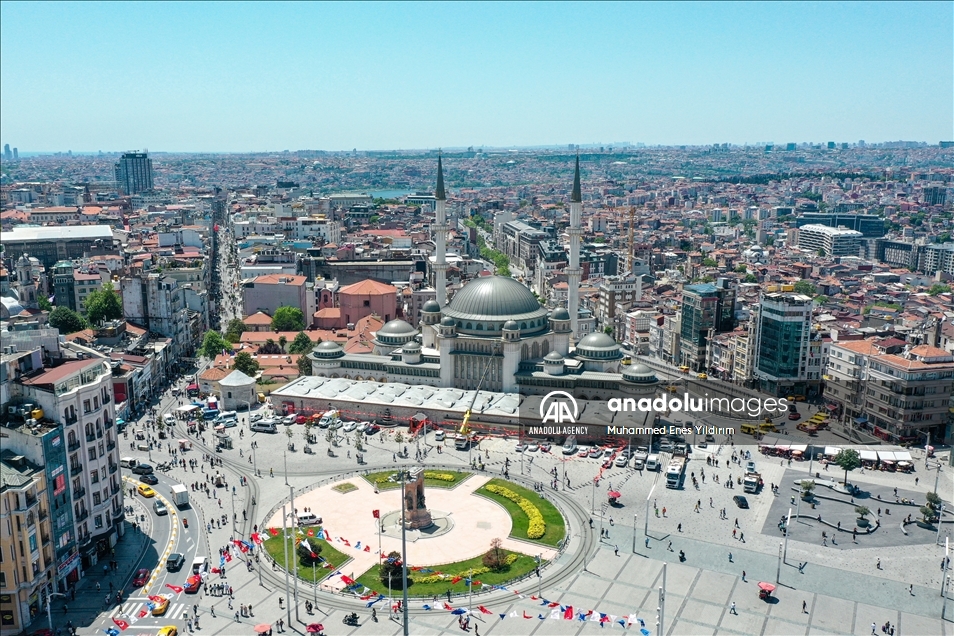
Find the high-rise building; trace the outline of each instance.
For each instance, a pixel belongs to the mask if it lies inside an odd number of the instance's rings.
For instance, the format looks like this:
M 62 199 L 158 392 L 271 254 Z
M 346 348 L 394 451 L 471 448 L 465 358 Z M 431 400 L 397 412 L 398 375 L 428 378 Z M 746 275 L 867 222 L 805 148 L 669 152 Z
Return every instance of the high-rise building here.
M 806 225 L 823 225 L 834 228 L 842 227 L 860 232 L 866 238 L 877 238 L 885 236 L 885 223 L 884 219 L 875 215 L 851 213 L 847 208 L 857 204 L 845 203 L 839 203 L 836 207 L 843 206 L 844 212 L 802 212 L 796 220 L 796 227 L 800 228 Z
M 18 160 L 18 148 L 14 147 L 13 150 L 13 160 Z
M 762 391 L 774 395 L 805 395 L 808 390 L 808 368 L 809 346 L 811 335 L 812 300 L 809 296 L 788 292 L 764 294 L 758 307 L 755 351 L 756 357 L 754 373 Z
M 923 188 L 923 200 L 924 204 L 933 206 L 936 205 L 944 205 L 946 201 L 946 196 L 947 192 L 945 188 L 938 186 L 931 186 Z
M 706 352 L 710 335 L 716 332 L 731 331 L 733 327 L 736 292 L 726 279 L 719 279 L 715 285 L 710 283 L 688 285 L 683 288 L 683 299 L 680 328 L 680 364 L 689 367 L 696 372 L 704 369 L 707 357 Z
M 924 247 L 921 270 L 929 274 L 933 274 L 940 271 L 950 275 L 954 275 L 954 243 L 946 243 L 942 244 L 931 244 Z
M 814 252 L 818 252 L 827 257 L 858 256 L 862 245 L 863 233 L 841 227 L 833 227 L 817 224 L 801 226 L 797 231 L 798 247 Z
M 153 174 L 152 161 L 146 152 L 131 152 L 123 154 L 119 162 L 115 164 L 115 178 L 124 194 L 130 195 L 135 194 L 153 189 Z
M 9 144 L 4 144 L 3 155 L 4 160 L 9 161 L 13 159 L 13 155 Z

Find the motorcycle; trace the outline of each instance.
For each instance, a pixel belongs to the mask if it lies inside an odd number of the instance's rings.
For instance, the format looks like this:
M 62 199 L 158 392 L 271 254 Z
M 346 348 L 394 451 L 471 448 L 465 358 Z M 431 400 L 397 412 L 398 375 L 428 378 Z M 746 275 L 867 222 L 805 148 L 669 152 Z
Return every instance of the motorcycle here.
M 188 528 L 188 519 L 185 517 L 183 517 L 183 523 L 185 528 Z
M 353 612 L 350 614 L 345 615 L 343 619 L 343 623 L 350 626 L 358 626 L 358 617 L 357 613 Z

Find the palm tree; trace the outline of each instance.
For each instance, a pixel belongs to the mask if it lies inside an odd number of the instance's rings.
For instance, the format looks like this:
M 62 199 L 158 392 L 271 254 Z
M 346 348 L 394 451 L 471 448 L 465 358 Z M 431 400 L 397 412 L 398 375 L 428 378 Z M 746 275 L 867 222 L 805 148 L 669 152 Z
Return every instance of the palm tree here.
M 284 353 L 287 342 L 287 338 L 283 335 L 281 336 L 280 336 L 278 340 L 278 344 L 281 349 L 281 353 Z

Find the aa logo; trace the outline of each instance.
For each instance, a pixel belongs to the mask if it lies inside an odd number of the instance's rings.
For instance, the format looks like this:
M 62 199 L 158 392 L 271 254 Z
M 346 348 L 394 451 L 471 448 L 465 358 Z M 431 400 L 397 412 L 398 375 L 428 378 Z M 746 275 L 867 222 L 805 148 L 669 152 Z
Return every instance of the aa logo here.
M 557 424 L 572 423 L 576 423 L 576 419 L 579 415 L 579 411 L 577 403 L 573 396 L 566 392 L 562 391 L 554 391 L 547 394 L 542 400 L 540 406 L 540 413 L 541 419 L 544 424 L 549 422 Z

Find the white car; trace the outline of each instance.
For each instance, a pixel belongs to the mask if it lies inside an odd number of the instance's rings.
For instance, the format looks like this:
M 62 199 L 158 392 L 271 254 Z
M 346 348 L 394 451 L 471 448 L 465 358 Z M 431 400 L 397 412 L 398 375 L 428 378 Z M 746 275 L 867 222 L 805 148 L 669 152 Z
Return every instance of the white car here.
M 263 415 L 261 413 L 257 413 L 252 415 L 250 419 L 250 423 L 258 422 L 259 421 L 263 419 Z
M 360 433 L 364 433 L 368 427 L 371 423 L 366 421 L 364 421 L 359 423 L 356 429 L 356 432 Z
M 589 448 L 584 446 L 580 446 L 578 450 L 577 455 L 579 457 L 587 457 L 590 451 L 590 449 Z
M 437 442 L 441 442 L 445 440 L 446 435 L 445 431 L 441 430 L 438 430 L 435 435 L 435 439 Z
M 626 456 L 621 454 L 616 458 L 615 463 L 615 467 L 623 467 L 628 465 L 629 460 Z
M 515 448 L 516 453 L 522 453 L 527 449 L 526 445 L 522 443 L 518 443 Z
M 297 418 L 296 414 L 292 413 L 287 415 L 282 418 L 282 424 L 289 425 L 294 424 Z
M 344 433 L 349 433 L 357 429 L 358 423 L 354 421 L 349 421 L 344 424 L 342 429 Z

